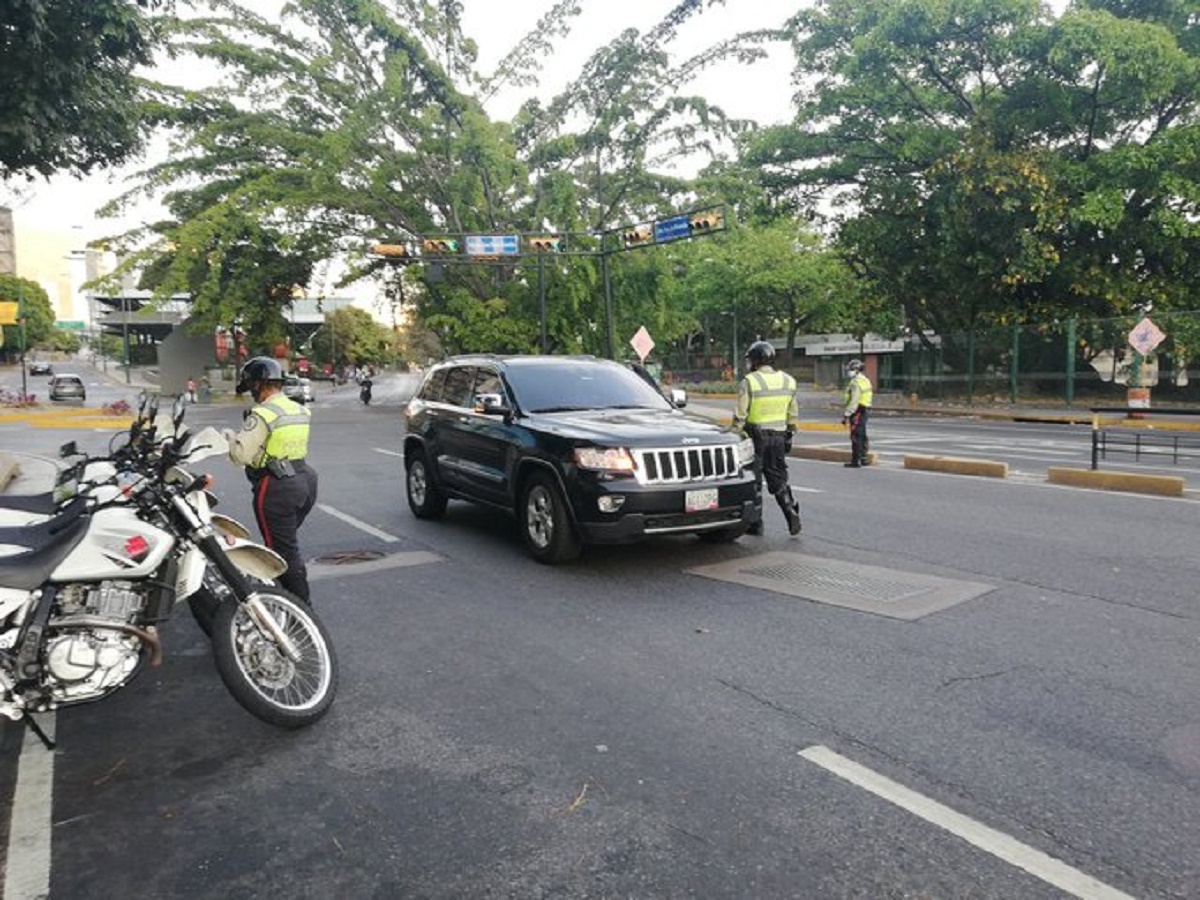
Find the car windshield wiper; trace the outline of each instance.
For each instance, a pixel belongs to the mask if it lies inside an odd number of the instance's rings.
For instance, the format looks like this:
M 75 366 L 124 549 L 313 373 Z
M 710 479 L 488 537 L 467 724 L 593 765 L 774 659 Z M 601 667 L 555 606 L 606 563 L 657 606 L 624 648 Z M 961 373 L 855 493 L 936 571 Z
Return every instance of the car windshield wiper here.
M 531 410 L 534 413 L 555 413 L 562 412 L 585 411 L 596 409 L 596 407 L 588 406 L 559 406 L 555 407 L 544 407 Z

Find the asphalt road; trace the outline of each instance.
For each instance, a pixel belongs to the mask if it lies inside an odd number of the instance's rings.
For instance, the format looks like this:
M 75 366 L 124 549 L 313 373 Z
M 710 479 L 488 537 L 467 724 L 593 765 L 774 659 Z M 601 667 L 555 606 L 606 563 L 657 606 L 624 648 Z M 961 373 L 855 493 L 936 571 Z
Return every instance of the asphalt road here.
M 1035 476 L 1043 461 L 1079 450 L 1069 429 L 878 417 L 873 438 L 885 465 L 851 472 L 836 464 L 792 460 L 805 523 L 801 537 L 789 539 L 777 509 L 768 511 L 768 535 L 720 548 L 682 537 L 590 550 L 574 565 L 547 569 L 526 558 L 511 517 L 455 503 L 439 523 L 416 521 L 404 505 L 398 408 L 390 403 L 364 410 L 347 389 L 318 396 L 312 458 L 321 476 L 321 503 L 301 535 L 310 558 L 363 549 L 384 552 L 395 568 L 315 567 L 314 599 L 333 632 L 342 663 L 342 689 L 333 711 L 313 729 L 285 735 L 249 717 L 223 690 L 201 635 L 184 610 L 165 629 L 166 663 L 107 701 L 57 713 L 58 752 L 27 750 L 18 769 L 22 729 L 0 724 L 0 797 L 51 766 L 52 800 L 0 825 L 8 847 L 6 899 L 44 844 L 51 897 L 956 897 L 1200 897 L 1200 705 L 1197 701 L 1196 498 L 1168 499 L 1050 487 Z M 760 558 L 802 575 L 839 562 L 850 589 L 883 595 L 926 576 L 987 587 L 981 595 L 909 622 L 700 575 L 690 570 L 723 562 L 752 568 Z M 902 470 L 888 458 L 906 446 L 966 452 L 968 443 L 1030 453 L 1026 477 L 998 481 Z M 0 424 L 0 447 L 48 450 L 69 436 L 98 451 L 107 437 Z M 210 459 L 225 512 L 250 522 L 248 486 L 229 465 Z M 233 406 L 191 411 L 192 424 L 237 421 Z

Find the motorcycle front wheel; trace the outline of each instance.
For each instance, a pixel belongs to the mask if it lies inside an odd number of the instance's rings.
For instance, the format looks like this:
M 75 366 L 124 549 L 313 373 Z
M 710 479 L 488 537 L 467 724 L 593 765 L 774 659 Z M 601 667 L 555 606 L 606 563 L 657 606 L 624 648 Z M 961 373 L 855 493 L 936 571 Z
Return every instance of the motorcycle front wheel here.
M 214 657 L 219 674 L 233 697 L 251 714 L 272 725 L 292 729 L 311 725 L 322 717 L 333 703 L 338 684 L 338 666 L 336 656 L 326 628 L 311 608 L 289 592 L 273 586 L 255 593 L 278 628 L 295 647 L 297 659 L 291 658 L 264 627 L 253 619 L 245 604 L 226 601 L 217 608 L 211 634 Z

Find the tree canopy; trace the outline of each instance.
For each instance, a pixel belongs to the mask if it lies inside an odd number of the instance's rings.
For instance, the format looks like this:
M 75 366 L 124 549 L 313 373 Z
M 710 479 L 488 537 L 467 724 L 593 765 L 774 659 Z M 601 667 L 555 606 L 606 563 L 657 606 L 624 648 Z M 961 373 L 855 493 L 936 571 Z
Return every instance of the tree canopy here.
M 135 67 L 150 64 L 155 37 L 150 9 L 161 5 L 160 0 L 8 0 L 0 6 L 0 133 L 0 182 L 15 176 L 48 176 L 62 172 L 80 175 L 130 159 L 141 146 L 143 138 L 141 96 Z

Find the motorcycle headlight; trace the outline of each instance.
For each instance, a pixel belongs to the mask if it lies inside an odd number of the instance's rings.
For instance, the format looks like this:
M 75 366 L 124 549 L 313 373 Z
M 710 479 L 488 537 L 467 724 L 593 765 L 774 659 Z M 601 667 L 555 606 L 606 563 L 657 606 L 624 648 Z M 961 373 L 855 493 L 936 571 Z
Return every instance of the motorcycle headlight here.
M 584 447 L 575 449 L 575 461 L 578 466 L 583 469 L 612 472 L 632 472 L 634 468 L 634 460 L 628 450 L 624 448 L 609 448 Z
M 738 455 L 740 464 L 744 467 L 752 464 L 755 458 L 755 454 L 753 441 L 749 438 L 744 438 L 739 442 L 738 449 Z

